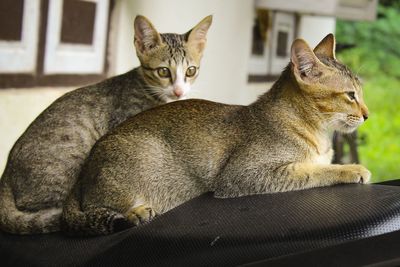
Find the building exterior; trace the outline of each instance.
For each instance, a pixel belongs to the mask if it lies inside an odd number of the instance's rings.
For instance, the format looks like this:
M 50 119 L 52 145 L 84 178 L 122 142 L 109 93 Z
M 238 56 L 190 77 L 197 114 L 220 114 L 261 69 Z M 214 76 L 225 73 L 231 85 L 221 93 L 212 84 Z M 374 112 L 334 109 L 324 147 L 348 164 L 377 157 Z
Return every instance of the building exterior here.
M 122 73 L 139 65 L 133 46 L 133 19 L 139 13 L 149 18 L 160 32 L 186 32 L 204 17 L 211 14 L 215 17 L 208 35 L 208 43 L 202 63 L 201 73 L 194 86 L 192 97 L 201 98 L 228 103 L 248 104 L 267 89 L 289 60 L 289 51 L 292 41 L 298 37 L 304 38 L 312 47 L 327 34 L 335 31 L 336 17 L 357 20 L 370 20 L 375 19 L 377 0 L 289 0 L 285 1 L 273 0 L 144 0 L 1 0 L 0 6 L 0 173 L 5 165 L 7 155 L 13 143 L 35 117 L 56 98 L 68 91 L 83 85 L 101 80 L 107 77 Z

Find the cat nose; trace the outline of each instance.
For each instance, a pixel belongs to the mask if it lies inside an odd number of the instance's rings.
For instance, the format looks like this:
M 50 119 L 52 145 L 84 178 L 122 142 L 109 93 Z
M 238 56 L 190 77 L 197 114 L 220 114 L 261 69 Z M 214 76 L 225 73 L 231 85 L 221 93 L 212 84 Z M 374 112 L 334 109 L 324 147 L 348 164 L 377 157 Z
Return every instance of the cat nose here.
M 183 95 L 183 90 L 179 89 L 174 89 L 173 92 L 175 95 L 175 96 L 180 97 Z
M 362 104 L 361 107 L 361 113 L 363 117 L 363 118 L 365 122 L 368 118 L 368 113 L 369 115 L 368 108 L 364 105 L 366 104 Z

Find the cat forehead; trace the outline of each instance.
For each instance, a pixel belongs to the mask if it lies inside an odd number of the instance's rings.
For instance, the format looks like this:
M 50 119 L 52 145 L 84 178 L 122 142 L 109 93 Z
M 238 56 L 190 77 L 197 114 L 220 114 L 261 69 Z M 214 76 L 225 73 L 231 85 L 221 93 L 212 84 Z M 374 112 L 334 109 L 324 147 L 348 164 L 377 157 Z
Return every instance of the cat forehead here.
M 160 34 L 162 41 L 164 44 L 159 50 L 153 59 L 157 58 L 162 61 L 171 65 L 179 65 L 179 63 L 183 62 L 188 59 L 188 52 L 185 45 L 186 44 L 185 35 L 169 33 Z
M 352 80 L 353 80 L 360 85 L 361 85 L 361 83 L 359 77 L 352 72 L 347 66 L 337 61 L 337 60 L 326 57 L 319 57 L 320 61 L 325 64 L 325 65 L 335 69 L 343 76 L 347 77 Z
M 168 33 L 162 33 L 161 36 L 162 41 L 172 48 L 179 48 L 184 47 L 184 46 L 186 42 L 186 35 L 182 34 Z
M 334 69 L 341 77 L 340 81 L 343 82 L 344 87 L 343 90 L 347 90 L 353 87 L 356 91 L 360 91 L 361 89 L 361 82 L 358 76 L 353 73 L 347 66 L 337 61 L 337 60 L 325 57 L 319 57 L 320 61 L 325 65 Z

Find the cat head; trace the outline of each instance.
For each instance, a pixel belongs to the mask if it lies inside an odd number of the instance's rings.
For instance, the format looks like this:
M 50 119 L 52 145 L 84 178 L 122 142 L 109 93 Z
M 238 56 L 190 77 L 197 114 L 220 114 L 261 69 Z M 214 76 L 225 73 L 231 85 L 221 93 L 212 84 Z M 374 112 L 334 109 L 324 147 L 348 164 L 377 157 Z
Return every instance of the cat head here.
M 193 83 L 199 74 L 200 62 L 206 42 L 206 34 L 212 22 L 212 15 L 205 18 L 193 28 L 184 34 L 179 34 L 169 33 L 159 34 L 149 20 L 142 16 L 137 16 L 134 23 L 135 33 L 134 42 L 138 58 L 139 58 L 143 72 L 143 76 L 151 93 L 158 96 L 164 101 L 168 102 L 185 98 L 190 90 Z
M 368 118 L 368 109 L 363 99 L 363 93 L 360 81 L 348 68 L 337 60 L 335 56 L 335 39 L 333 35 L 329 34 L 312 50 L 303 39 L 299 39 L 295 40 L 291 49 L 291 70 L 299 87 L 307 96 L 311 97 L 321 117 L 329 128 L 342 132 L 352 132 Z

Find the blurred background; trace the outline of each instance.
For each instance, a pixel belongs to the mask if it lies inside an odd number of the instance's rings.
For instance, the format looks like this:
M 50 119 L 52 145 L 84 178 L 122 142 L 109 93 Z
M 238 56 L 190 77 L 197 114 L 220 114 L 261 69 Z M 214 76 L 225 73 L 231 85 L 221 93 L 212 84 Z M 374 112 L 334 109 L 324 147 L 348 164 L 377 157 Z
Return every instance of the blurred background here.
M 370 119 L 359 130 L 357 135 L 340 137 L 336 140 L 341 151 L 336 161 L 341 162 L 362 161 L 372 172 L 374 182 L 400 178 L 400 118 L 397 114 L 400 107 L 400 6 L 397 0 L 264 0 L 64 0 L 0 0 L 0 174 L 5 166 L 8 153 L 13 144 L 34 118 L 55 99 L 68 91 L 127 71 L 139 64 L 133 47 L 133 18 L 139 14 L 149 17 L 159 32 L 185 33 L 206 16 L 212 14 L 214 18 L 210 31 L 200 74 L 193 88 L 192 97 L 234 104 L 248 104 L 269 88 L 289 61 L 291 43 L 295 38 L 302 37 L 313 47 L 328 33 L 336 33 L 337 43 L 337 57 L 363 78 L 366 101 L 371 111 Z

